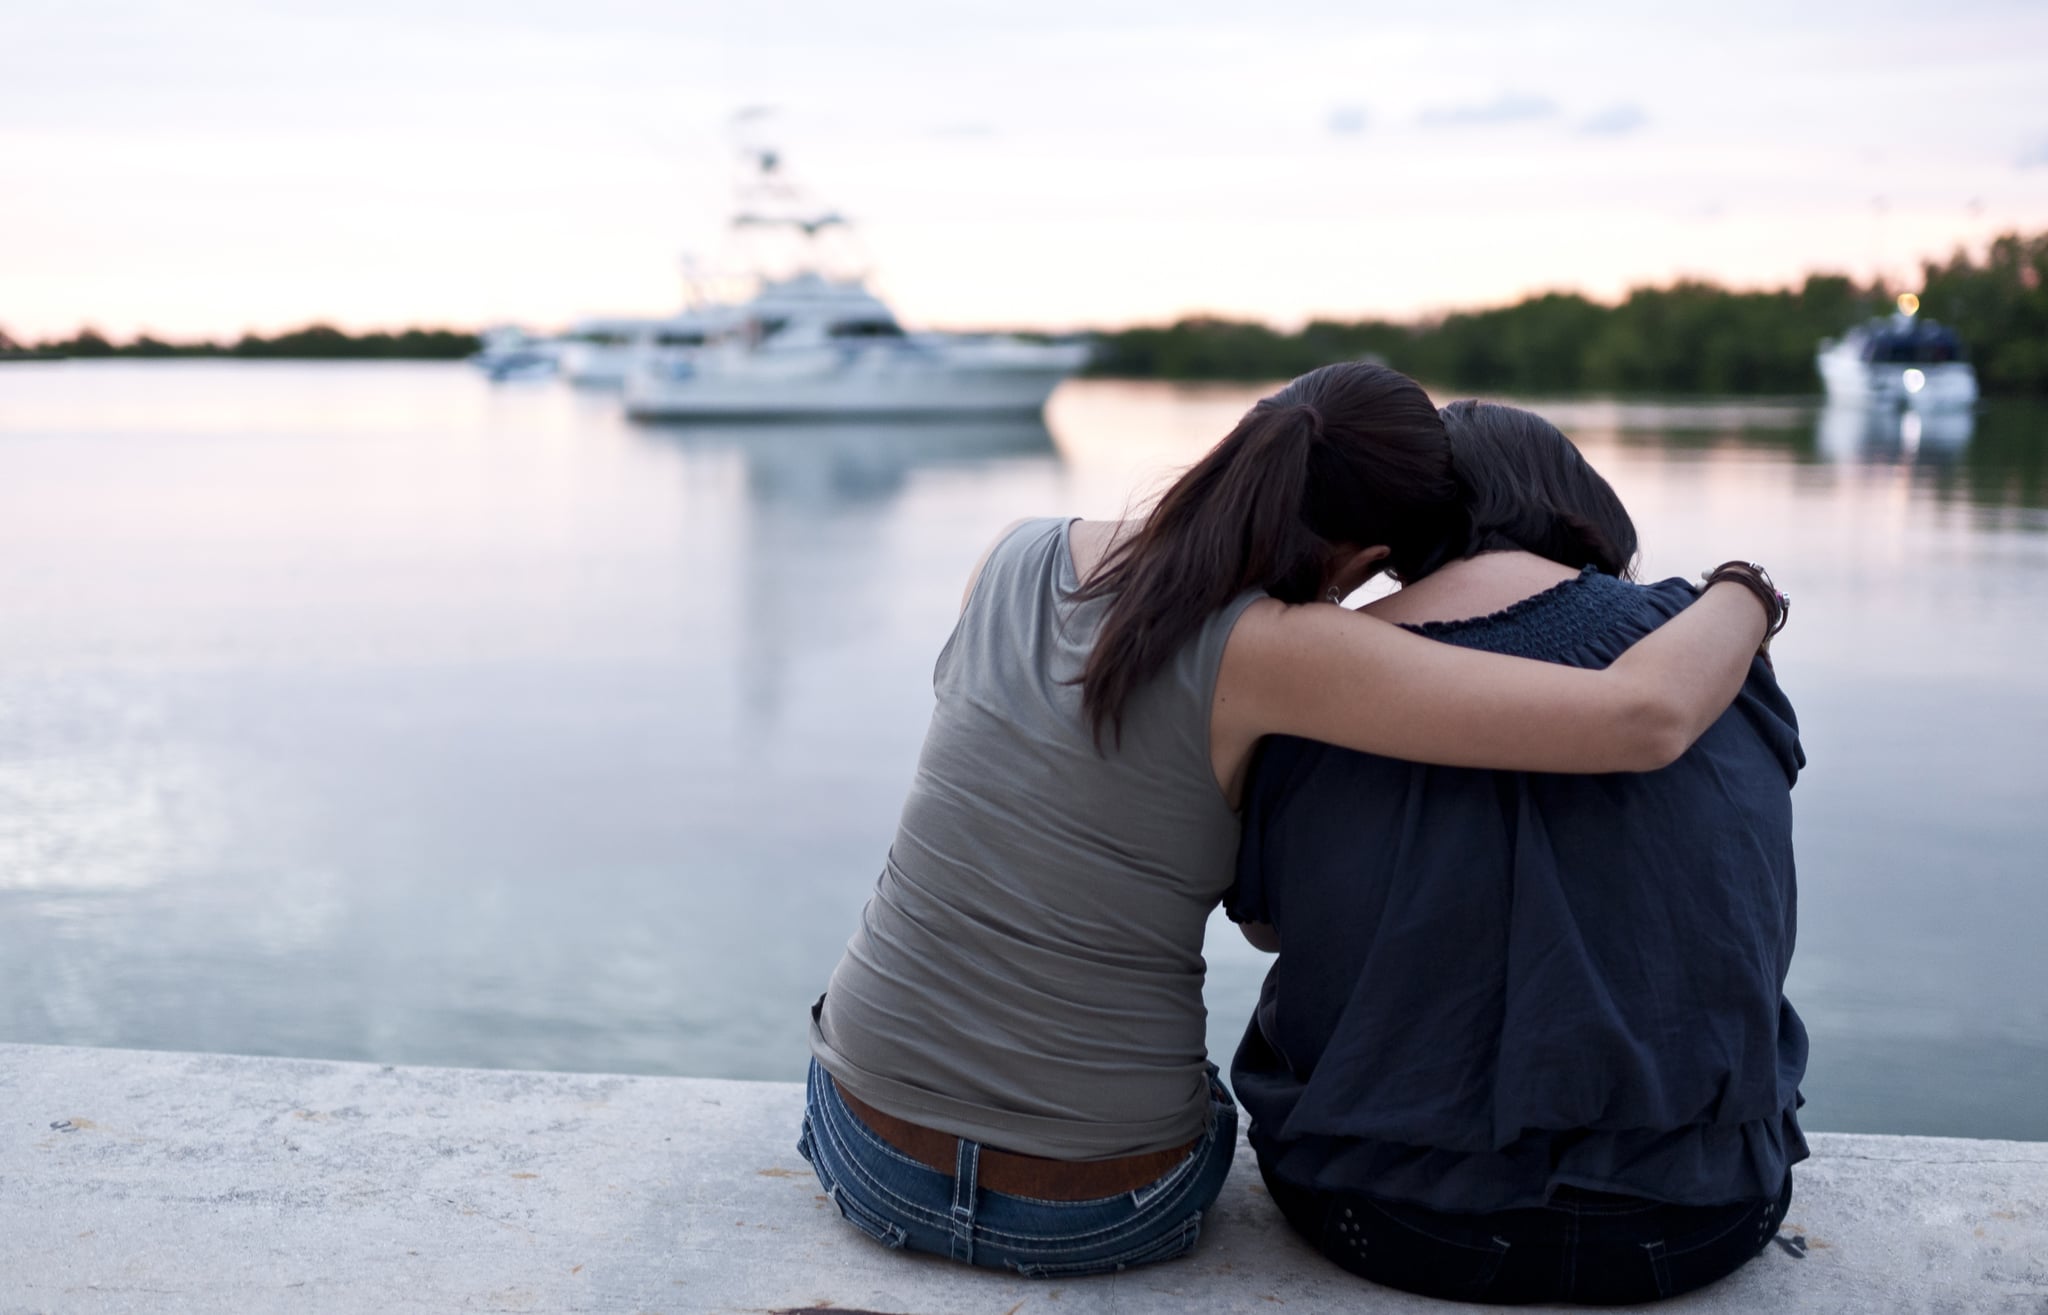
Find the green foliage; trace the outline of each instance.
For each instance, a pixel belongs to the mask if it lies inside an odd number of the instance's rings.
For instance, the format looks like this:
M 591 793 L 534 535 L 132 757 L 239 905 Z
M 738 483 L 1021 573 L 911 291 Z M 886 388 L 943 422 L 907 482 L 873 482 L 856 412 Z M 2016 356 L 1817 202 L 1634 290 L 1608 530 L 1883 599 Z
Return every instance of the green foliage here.
M 1698 280 L 1633 290 L 1618 305 L 1606 306 L 1571 293 L 1547 292 L 1506 307 L 1455 313 L 1425 324 L 1315 321 L 1294 335 L 1243 321 L 1203 318 L 1103 335 L 1090 371 L 1106 376 L 1261 381 L 1288 378 L 1332 360 L 1377 357 L 1419 378 L 1463 390 L 1532 394 L 1568 392 L 1790 394 L 1818 391 L 1814 357 L 1820 342 L 1892 307 L 1888 290 L 1818 273 L 1792 289 L 1741 292 Z M 1947 265 L 1927 265 L 1922 312 L 1954 327 L 1972 350 L 1984 392 L 2048 396 L 2048 235 L 1998 238 L 1981 266 L 1959 251 Z
M 1959 249 L 1945 265 L 1924 265 L 1923 311 L 1956 329 L 1970 349 L 1982 389 L 1988 393 L 2048 395 L 2048 233 L 2027 237 L 2009 233 L 1994 240 L 1981 266 Z
M 1459 312 L 1427 323 L 1316 320 L 1292 334 L 1249 321 L 1205 317 L 1099 335 L 1089 373 L 1102 376 L 1197 380 L 1265 381 L 1289 378 L 1331 361 L 1371 357 L 1443 386 L 1476 391 L 1534 394 L 1595 390 L 1628 393 L 1808 393 L 1818 390 L 1813 356 L 1820 342 L 1891 306 L 1888 291 L 1837 275 L 1816 275 L 1795 289 L 1736 291 L 1698 280 L 1632 290 L 1618 305 L 1603 305 L 1573 293 L 1547 292 L 1505 307 Z M 2000 236 L 1980 264 L 1960 249 L 1945 263 L 1924 266 L 1923 313 L 1954 327 L 1972 352 L 1982 388 L 1988 394 L 2048 396 L 2048 234 Z M 40 348 L 79 357 L 227 355 L 255 359 L 458 359 L 479 350 L 476 334 L 424 329 L 351 335 L 322 323 L 268 337 L 250 334 L 230 344 L 163 342 L 145 335 L 118 346 L 89 328 Z
M 374 332 L 354 336 L 322 323 L 267 338 L 249 333 L 227 346 L 205 341 L 172 344 L 143 334 L 127 344 L 114 344 L 88 327 L 70 339 L 43 342 L 40 349 L 83 358 L 120 356 L 153 358 L 204 356 L 228 356 L 257 359 L 461 359 L 480 348 L 478 335 L 439 329 L 409 329 L 398 333 Z
M 1176 380 L 1263 379 L 1290 377 L 1324 363 L 1299 335 L 1285 335 L 1258 323 L 1212 318 L 1194 318 L 1163 328 L 1139 328 L 1103 337 L 1090 370 L 1096 374 L 1124 377 L 1146 377 Z
M 118 349 L 94 329 L 82 328 L 71 340 L 41 344 L 45 350 L 58 351 L 71 356 L 86 358 L 106 357 L 116 354 Z
M 268 339 L 247 334 L 227 349 L 227 355 L 263 359 L 460 359 L 480 349 L 477 335 L 441 330 L 410 329 L 398 334 L 375 332 L 352 336 L 326 324 L 315 324 Z
M 1780 393 L 1812 391 L 1816 382 L 1813 359 L 1819 342 L 1878 310 L 1883 296 L 1839 276 L 1813 276 L 1798 291 L 1736 292 L 1698 281 L 1634 290 L 1619 306 L 1603 306 L 1577 294 L 1550 292 L 1506 307 L 1455 313 L 1435 322 L 1409 326 L 1380 321 L 1314 322 L 1293 336 L 1244 322 L 1203 319 L 1106 335 L 1091 368 L 1095 374 L 1134 377 L 1259 380 L 1289 377 L 1331 360 L 1374 356 L 1418 377 L 1473 390 L 1533 393 L 1597 390 L 1645 393 Z

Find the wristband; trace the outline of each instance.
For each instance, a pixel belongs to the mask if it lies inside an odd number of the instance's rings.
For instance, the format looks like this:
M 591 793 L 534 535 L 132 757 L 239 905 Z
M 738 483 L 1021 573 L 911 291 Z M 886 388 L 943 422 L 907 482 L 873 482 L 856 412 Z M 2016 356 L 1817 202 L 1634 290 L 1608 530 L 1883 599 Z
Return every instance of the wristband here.
M 1789 618 L 1790 596 L 1777 589 L 1766 570 L 1758 563 L 1738 561 L 1726 562 L 1703 575 L 1704 587 L 1724 582 L 1739 583 L 1750 590 L 1764 608 L 1767 616 L 1767 631 L 1759 651 L 1767 651 L 1771 639 L 1783 630 Z

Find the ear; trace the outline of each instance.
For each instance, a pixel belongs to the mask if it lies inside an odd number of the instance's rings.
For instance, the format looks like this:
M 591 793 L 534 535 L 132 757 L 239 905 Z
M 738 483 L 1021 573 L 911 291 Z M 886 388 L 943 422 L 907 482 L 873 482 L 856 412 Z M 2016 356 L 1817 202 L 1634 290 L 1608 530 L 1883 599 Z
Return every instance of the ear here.
M 1391 546 L 1383 545 L 1355 548 L 1345 545 L 1335 554 L 1330 562 L 1327 588 L 1334 587 L 1341 596 L 1348 596 L 1381 571 L 1383 561 L 1391 555 Z

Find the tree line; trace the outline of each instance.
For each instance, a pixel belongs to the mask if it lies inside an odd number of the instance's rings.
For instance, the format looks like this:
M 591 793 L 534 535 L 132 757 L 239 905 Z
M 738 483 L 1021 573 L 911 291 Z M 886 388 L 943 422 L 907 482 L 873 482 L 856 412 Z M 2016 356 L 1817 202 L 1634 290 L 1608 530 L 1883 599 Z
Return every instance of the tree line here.
M 1207 317 L 1097 334 L 1089 373 L 1104 377 L 1260 381 L 1288 378 L 1334 360 L 1375 356 L 1425 381 L 1466 390 L 1532 393 L 1805 393 L 1818 391 L 1813 355 L 1820 340 L 1891 308 L 1896 289 L 1818 273 L 1794 288 L 1744 292 L 1697 279 L 1633 290 L 1615 305 L 1560 291 L 1533 296 L 1509 306 L 1454 313 L 1422 322 L 1317 320 L 1290 334 L 1256 322 Z M 2048 396 L 2048 234 L 2000 236 L 1979 261 L 1960 249 L 1947 261 L 1923 264 L 1921 312 L 1955 328 L 1968 346 L 1985 393 Z M 35 349 L 78 357 L 220 356 L 265 359 L 456 359 L 478 350 L 477 335 L 443 328 L 351 334 L 319 323 L 269 337 L 249 333 L 232 342 L 170 343 L 145 335 L 119 345 L 86 328 L 72 338 L 39 343 Z
M 1089 372 L 1109 377 L 1260 381 L 1288 378 L 1333 360 L 1373 356 L 1428 382 L 1467 390 L 1533 393 L 1809 393 L 1819 389 L 1813 357 L 1820 341 L 1892 308 L 1896 289 L 1818 273 L 1795 288 L 1744 292 L 1697 280 L 1635 289 L 1614 305 L 1570 293 L 1544 293 L 1505 307 L 1454 313 L 1425 322 L 1315 320 L 1291 334 L 1254 322 L 1205 317 L 1102 334 Z M 1970 351 L 1986 393 L 2048 396 L 2048 234 L 1998 237 L 1980 262 L 1959 249 L 1947 262 L 1923 265 L 1921 312 L 1957 329 Z
M 398 332 L 347 333 L 326 324 L 316 324 L 266 337 L 251 333 L 230 342 L 166 342 L 145 334 L 118 345 L 88 327 L 70 338 L 38 343 L 38 350 L 80 358 L 131 357 L 154 358 L 191 357 L 227 357 L 261 359 L 385 359 L 442 360 L 463 358 L 479 350 L 480 338 L 473 333 L 442 329 L 408 329 Z

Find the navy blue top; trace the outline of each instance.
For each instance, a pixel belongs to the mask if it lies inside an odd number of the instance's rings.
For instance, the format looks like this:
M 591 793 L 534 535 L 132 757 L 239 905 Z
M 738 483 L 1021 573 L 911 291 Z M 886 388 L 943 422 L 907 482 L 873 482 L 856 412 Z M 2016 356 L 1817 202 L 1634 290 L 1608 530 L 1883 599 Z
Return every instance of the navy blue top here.
M 1252 1120 L 1250 1138 L 1267 1170 L 1299 1186 L 1356 1191 L 1452 1211 L 1490 1211 L 1540 1204 L 1561 1184 L 1699 1206 L 1775 1194 L 1806 1149 L 1795 1116 L 1807 1053 L 1805 1028 L 1781 991 L 1794 944 L 1796 904 L 1789 791 L 1804 761 L 1793 713 L 1766 663 L 1757 661 L 1738 700 L 1674 766 L 1645 774 L 1549 775 L 1426 766 L 1283 737 L 1262 746 L 1248 790 L 1237 880 L 1225 902 L 1233 919 L 1274 923 L 1283 944 L 1233 1066 L 1233 1088 Z M 1696 597 L 1682 579 L 1638 586 L 1588 571 L 1490 617 L 1414 627 L 1433 638 L 1478 649 L 1598 669 Z

